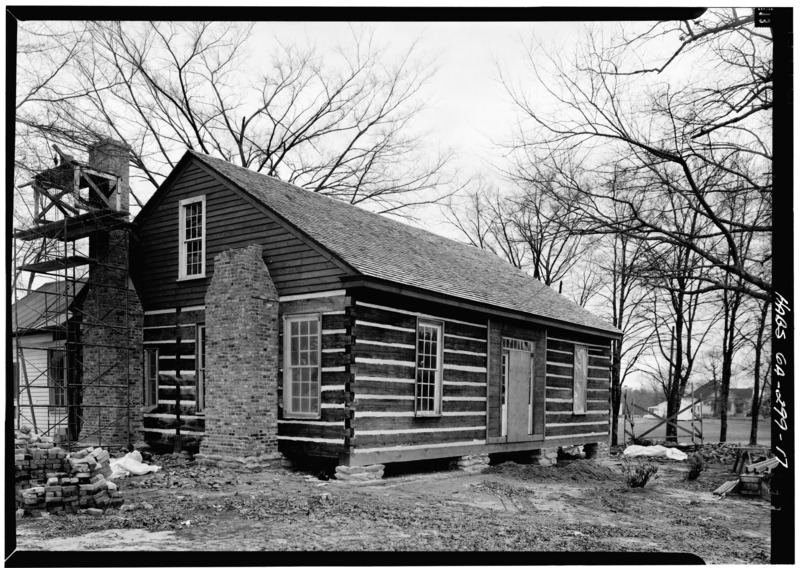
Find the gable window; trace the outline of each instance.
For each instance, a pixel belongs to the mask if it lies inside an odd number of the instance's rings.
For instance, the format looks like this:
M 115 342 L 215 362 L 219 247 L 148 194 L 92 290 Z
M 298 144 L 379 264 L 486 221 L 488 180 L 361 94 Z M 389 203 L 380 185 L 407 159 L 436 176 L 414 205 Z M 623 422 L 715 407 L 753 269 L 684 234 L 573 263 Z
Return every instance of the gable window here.
M 158 404 L 158 349 L 148 348 L 144 350 L 145 358 L 144 366 L 145 374 L 145 379 L 144 406 L 154 406 Z
M 576 344 L 574 349 L 573 390 L 573 414 L 586 414 L 587 386 L 588 360 L 588 347 L 585 345 L 580 345 Z
M 206 326 L 203 324 L 198 324 L 196 330 L 196 363 L 197 367 L 196 372 L 196 393 L 197 411 L 200 412 L 204 411 L 206 406 L 205 395 L 205 384 L 206 340 Z
M 179 279 L 185 279 L 200 278 L 205 276 L 205 195 L 181 200 L 179 204 L 179 216 L 180 220 L 179 235 Z
M 432 322 L 419 320 L 417 328 L 417 353 L 416 364 L 415 409 L 416 415 L 439 415 L 441 411 L 442 365 L 442 344 L 443 324 L 439 322 Z
M 284 412 L 287 417 L 307 417 L 316 418 L 320 417 L 320 326 L 320 316 L 316 315 L 289 316 L 285 317 L 284 340 Z
M 48 349 L 48 371 L 49 405 L 63 407 L 67 405 L 67 376 L 66 353 L 63 349 Z

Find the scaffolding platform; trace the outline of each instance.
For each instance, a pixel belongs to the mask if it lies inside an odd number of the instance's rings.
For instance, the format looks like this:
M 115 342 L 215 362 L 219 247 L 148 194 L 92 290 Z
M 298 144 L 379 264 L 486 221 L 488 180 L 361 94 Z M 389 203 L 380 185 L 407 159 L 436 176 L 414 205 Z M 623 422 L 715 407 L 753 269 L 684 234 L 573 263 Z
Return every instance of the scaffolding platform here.
M 95 259 L 81 256 L 68 256 L 64 258 L 59 258 L 51 260 L 23 265 L 18 268 L 21 270 L 42 274 L 73 268 L 95 264 L 99 261 Z
M 109 209 L 103 209 L 70 217 L 60 220 L 47 222 L 35 227 L 17 231 L 13 234 L 14 238 L 26 241 L 30 241 L 42 238 L 49 238 L 69 242 L 84 238 L 101 231 L 107 231 L 131 227 L 128 212 Z

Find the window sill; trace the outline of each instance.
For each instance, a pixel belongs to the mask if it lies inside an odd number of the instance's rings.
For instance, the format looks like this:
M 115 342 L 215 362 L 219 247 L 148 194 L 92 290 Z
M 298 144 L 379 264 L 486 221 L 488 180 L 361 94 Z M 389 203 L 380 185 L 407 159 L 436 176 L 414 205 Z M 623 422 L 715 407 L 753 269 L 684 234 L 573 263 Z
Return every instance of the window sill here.
M 441 418 L 443 414 L 439 413 L 418 413 L 413 417 L 418 418 Z
M 202 279 L 206 277 L 206 276 L 203 272 L 203 274 L 179 277 L 177 280 L 179 282 L 183 281 L 196 280 Z
M 283 419 L 286 420 L 321 420 L 321 415 L 295 415 L 297 414 L 292 415 L 288 415 L 284 414 Z

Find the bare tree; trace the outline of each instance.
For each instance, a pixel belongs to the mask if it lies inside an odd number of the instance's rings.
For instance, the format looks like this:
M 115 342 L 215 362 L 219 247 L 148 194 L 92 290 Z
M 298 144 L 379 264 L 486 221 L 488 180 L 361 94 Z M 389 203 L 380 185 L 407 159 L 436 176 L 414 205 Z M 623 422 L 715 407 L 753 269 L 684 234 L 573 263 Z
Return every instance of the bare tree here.
M 516 233 L 516 225 L 509 205 L 510 203 L 497 188 L 487 185 L 483 178 L 475 178 L 472 182 L 473 187 L 457 199 L 453 198 L 449 199 L 447 205 L 441 208 L 447 222 L 458 231 L 459 236 L 475 247 L 492 252 L 518 268 L 523 268 L 528 262 L 526 250 Z
M 701 349 L 719 316 L 717 310 L 710 309 L 708 295 L 698 292 L 706 280 L 704 273 L 708 268 L 703 265 L 702 258 L 690 249 L 661 245 L 656 245 L 647 251 L 647 266 L 644 270 L 645 276 L 653 290 L 650 318 L 655 340 L 653 352 L 655 359 L 648 374 L 661 386 L 667 401 L 667 417 L 678 413 L 688 383 Z M 683 212 L 675 208 L 665 208 L 676 229 L 684 232 L 688 238 L 702 233 L 702 221 L 699 214 L 695 213 L 688 217 L 683 217 Z M 673 441 L 677 439 L 677 429 L 674 424 L 667 424 L 667 439 Z
M 424 87 L 435 70 L 434 61 L 420 56 L 416 43 L 395 56 L 378 43 L 374 30 L 352 27 L 349 43 L 324 55 L 311 46 L 279 45 L 271 55 L 253 52 L 253 25 L 218 22 L 86 22 L 79 35 L 87 46 L 68 59 L 50 89 L 21 101 L 25 109 L 17 115 L 28 131 L 77 151 L 101 133 L 125 141 L 132 149 L 133 177 L 156 189 L 187 148 L 214 155 L 246 167 L 383 213 L 404 214 L 409 206 L 438 201 L 448 195 L 451 178 L 447 171 L 450 154 L 425 148 L 418 118 L 425 105 Z M 76 92 L 64 97 L 62 90 L 71 86 Z M 20 37 L 26 37 L 27 29 L 23 24 Z
M 697 293 L 733 286 L 761 299 L 767 299 L 772 285 L 762 266 L 772 258 L 769 246 L 753 247 L 747 255 L 739 246 L 739 235 L 750 233 L 767 240 L 771 231 L 772 151 L 769 140 L 772 100 L 771 37 L 752 27 L 752 16 L 740 16 L 734 11 L 712 10 L 696 22 L 665 22 L 604 38 L 598 32 L 587 34 L 585 43 L 570 61 L 561 51 L 547 56 L 553 73 L 545 73 L 542 52 L 530 46 L 528 53 L 531 71 L 541 89 L 548 93 L 556 107 L 550 107 L 526 93 L 527 77 L 515 82 L 506 74 L 501 77 L 523 118 L 514 144 L 518 162 L 533 164 L 563 163 L 565 154 L 577 156 L 578 163 L 598 176 L 611 177 L 615 171 L 625 171 L 629 180 L 644 179 L 642 186 L 628 186 L 628 191 L 609 193 L 602 184 L 585 183 L 560 167 L 558 182 L 583 197 L 576 201 L 589 217 L 619 229 L 613 205 L 623 205 L 627 218 L 624 228 L 638 238 L 688 249 L 714 270 L 706 271 Z M 687 237 L 653 204 L 655 195 L 669 191 L 675 206 L 685 214 L 703 217 L 703 233 Z M 744 219 L 726 215 L 725 200 L 733 192 L 749 203 Z M 641 54 L 658 52 L 659 47 L 678 37 L 681 46 L 674 52 L 663 51 L 656 61 L 645 61 Z M 697 71 L 684 79 L 688 65 Z M 725 281 L 725 273 L 736 278 Z
M 765 388 L 769 381 L 769 357 L 765 356 L 765 351 L 769 346 L 768 319 L 770 302 L 761 302 L 758 307 L 756 321 L 755 332 L 746 335 L 753 349 L 753 363 L 752 367 L 753 381 L 753 395 L 751 405 L 751 427 L 749 445 L 758 445 L 758 421 L 760 417 Z

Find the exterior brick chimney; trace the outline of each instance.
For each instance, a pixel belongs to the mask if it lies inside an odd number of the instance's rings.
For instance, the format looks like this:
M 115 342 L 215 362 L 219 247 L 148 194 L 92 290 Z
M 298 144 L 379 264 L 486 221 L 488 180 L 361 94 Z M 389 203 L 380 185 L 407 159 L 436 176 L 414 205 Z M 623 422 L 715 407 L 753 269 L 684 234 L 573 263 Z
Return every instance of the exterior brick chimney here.
M 98 232 L 89 237 L 89 256 L 99 261 L 90 268 L 86 299 L 83 305 L 81 327 L 81 343 L 83 347 L 81 420 L 80 439 L 94 444 L 118 446 L 140 440 L 141 412 L 143 397 L 143 364 L 142 339 L 143 311 L 136 291 L 128 274 L 130 235 L 128 228 Z M 122 143 L 109 139 L 104 139 L 89 148 L 89 164 L 92 168 L 120 176 L 120 182 L 110 197 L 112 207 L 116 208 L 117 196 L 119 192 L 120 210 L 129 211 L 129 148 Z
M 205 296 L 206 322 L 206 381 L 205 385 L 206 407 L 205 434 L 201 447 L 201 453 L 240 458 L 255 456 L 270 459 L 280 458 L 277 448 L 277 398 L 279 327 L 277 291 L 264 262 L 261 245 L 252 245 L 245 248 L 227 250 L 214 258 L 214 274 Z

